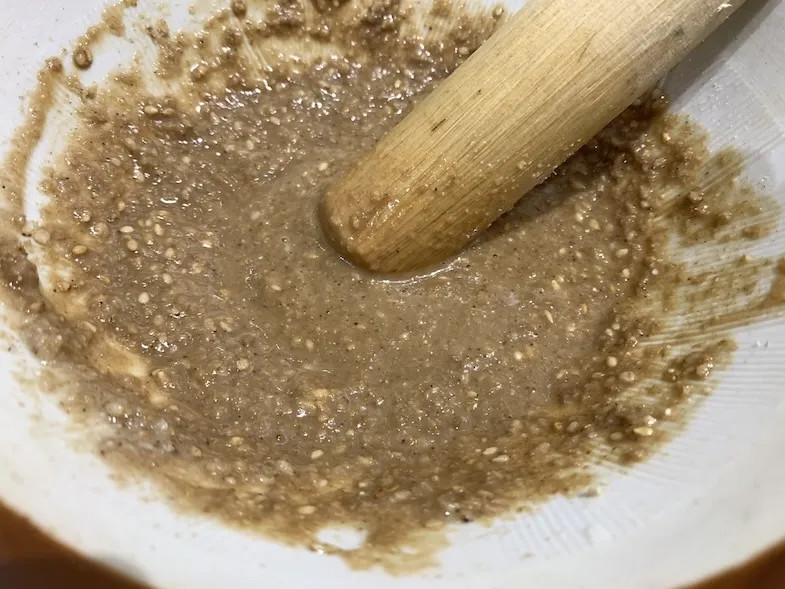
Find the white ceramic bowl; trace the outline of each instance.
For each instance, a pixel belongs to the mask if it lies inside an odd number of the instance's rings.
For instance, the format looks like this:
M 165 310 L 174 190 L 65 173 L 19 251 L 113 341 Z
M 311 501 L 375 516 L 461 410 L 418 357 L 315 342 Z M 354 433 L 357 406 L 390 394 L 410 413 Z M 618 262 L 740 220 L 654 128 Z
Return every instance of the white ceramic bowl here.
M 736 334 L 740 351 L 714 394 L 700 406 L 687 430 L 650 461 L 630 471 L 603 474 L 604 494 L 595 500 L 555 498 L 539 510 L 490 527 L 462 526 L 440 557 L 442 567 L 399 580 L 377 571 L 351 572 L 341 560 L 277 545 L 264 539 L 225 528 L 211 520 L 176 514 L 150 488 L 119 486 L 101 461 L 78 448 L 78 437 L 50 397 L 20 390 L 15 374 L 36 368 L 30 357 L 19 346 L 0 354 L 0 498 L 53 536 L 88 556 L 105 561 L 154 586 L 170 589 L 247 588 L 287 583 L 291 587 L 358 587 L 460 588 L 533 587 L 540 589 L 664 589 L 687 583 L 742 561 L 785 537 L 785 460 L 785 318 L 747 327 Z M 785 204 L 785 0 L 749 0 L 733 19 L 669 76 L 666 84 L 678 110 L 690 113 L 711 131 L 713 146 L 738 146 L 748 158 L 747 178 Z M 47 0 L 40 2 L 1 0 L 0 71 L 5 86 L 0 101 L 0 135 L 6 141 L 22 119 L 26 94 L 35 86 L 35 74 L 45 58 L 57 54 L 99 17 L 105 0 Z M 785 227 L 755 249 L 760 255 L 785 254 Z M 175 24 L 187 21 L 187 3 L 173 0 L 166 9 Z M 140 0 L 141 11 L 159 12 L 160 2 Z M 107 49 L 122 57 L 121 42 Z M 508 8 L 518 9 L 523 0 L 508 0 Z M 28 186 L 35 193 L 34 173 Z

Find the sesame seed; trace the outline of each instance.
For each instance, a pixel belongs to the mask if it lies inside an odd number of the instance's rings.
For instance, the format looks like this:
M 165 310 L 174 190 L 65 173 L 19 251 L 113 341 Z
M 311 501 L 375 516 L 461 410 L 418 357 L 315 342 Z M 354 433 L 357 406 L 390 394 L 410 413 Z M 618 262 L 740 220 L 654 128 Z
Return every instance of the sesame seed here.
M 142 304 L 146 304 L 150 302 L 151 296 L 147 293 L 144 292 L 138 295 L 138 302 Z
M 326 162 L 321 162 L 318 166 L 318 171 L 323 172 L 327 170 L 329 168 L 329 164 Z
M 72 254 L 76 256 L 79 256 L 85 254 L 88 250 L 87 246 L 81 245 L 77 245 L 72 248 Z
M 123 404 L 117 401 L 113 401 L 106 404 L 105 411 L 109 416 L 117 418 L 123 416 L 125 412 L 125 408 Z
M 134 232 L 134 227 L 129 225 L 128 225 L 121 227 L 119 230 L 120 233 L 125 234 L 130 234 Z
M 516 361 L 521 361 L 524 359 L 524 355 L 523 353 L 519 351 L 515 351 L 514 354 L 513 354 Z
M 408 499 L 411 495 L 411 491 L 407 490 L 399 490 L 394 493 L 394 495 L 395 499 L 400 501 Z
M 134 239 L 130 239 L 126 244 L 127 249 L 134 252 L 138 250 L 139 245 L 137 241 Z
M 321 458 L 324 454 L 325 453 L 321 450 L 314 450 L 311 454 L 311 459 L 314 460 Z
M 247 4 L 246 0 L 232 0 L 230 6 L 232 11 L 235 16 L 239 17 L 243 17 L 247 12 Z
M 695 372 L 697 377 L 703 379 L 707 378 L 711 374 L 711 369 L 710 364 L 704 363 L 699 365 L 695 368 Z
M 169 383 L 169 379 L 168 376 L 165 371 L 158 369 L 160 370 L 156 370 L 153 374 L 156 379 L 160 384 L 165 386 L 165 385 Z
M 306 506 L 299 507 L 298 512 L 303 515 L 311 515 L 315 513 L 316 511 L 316 506 L 306 505 Z
M 278 470 L 288 475 L 294 475 L 294 469 L 288 461 L 284 460 L 278 460 L 276 463 Z
M 486 456 L 490 456 L 495 454 L 498 452 L 498 448 L 493 446 L 485 449 L 482 453 L 482 454 Z
M 606 359 L 606 363 L 608 367 L 614 368 L 618 365 L 618 361 L 616 357 L 612 356 L 608 356 Z
M 237 369 L 242 371 L 247 370 L 250 366 L 250 361 L 247 359 L 242 358 L 244 359 L 239 359 L 236 363 Z
M 504 454 L 496 457 L 492 459 L 492 462 L 497 463 L 505 463 L 509 461 L 509 456 Z
M 47 229 L 40 228 L 33 231 L 32 236 L 33 240 L 39 244 L 44 245 L 48 244 L 51 238 L 51 234 Z
M 653 428 L 646 426 L 637 427 L 632 430 L 637 435 L 643 437 L 648 437 L 653 436 L 654 432 Z
M 634 383 L 637 377 L 635 373 L 630 371 L 625 371 L 619 374 L 619 378 L 624 382 L 629 384 Z
M 88 48 L 84 47 L 77 47 L 73 53 L 72 58 L 74 64 L 77 68 L 82 69 L 88 69 L 92 65 L 93 61 L 93 57 L 91 52 Z
M 548 322 L 552 324 L 554 323 L 554 318 L 552 313 L 548 310 L 547 310 L 543 312 Z

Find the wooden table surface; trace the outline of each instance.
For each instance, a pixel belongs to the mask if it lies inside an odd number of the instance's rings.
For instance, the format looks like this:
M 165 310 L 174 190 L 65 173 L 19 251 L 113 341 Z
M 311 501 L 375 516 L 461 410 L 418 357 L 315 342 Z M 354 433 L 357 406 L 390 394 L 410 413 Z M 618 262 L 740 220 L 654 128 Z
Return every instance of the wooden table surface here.
M 0 505 L 0 589 L 146 589 L 125 579 L 101 566 L 86 560 L 45 536 L 24 519 Z M 785 543 L 742 567 L 688 589 L 785 589 Z

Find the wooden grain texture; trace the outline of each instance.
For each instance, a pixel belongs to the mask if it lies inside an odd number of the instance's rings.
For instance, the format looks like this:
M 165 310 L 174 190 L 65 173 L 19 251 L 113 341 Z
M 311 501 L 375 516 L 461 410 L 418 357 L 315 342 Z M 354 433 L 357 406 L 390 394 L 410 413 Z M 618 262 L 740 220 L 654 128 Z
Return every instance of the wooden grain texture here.
M 325 233 L 346 258 L 369 270 L 386 273 L 410 272 L 434 265 L 459 252 L 478 233 L 511 208 L 520 197 L 543 180 L 581 146 L 655 83 L 741 5 L 744 0 L 532 0 L 373 148 L 369 154 L 325 195 L 320 210 Z

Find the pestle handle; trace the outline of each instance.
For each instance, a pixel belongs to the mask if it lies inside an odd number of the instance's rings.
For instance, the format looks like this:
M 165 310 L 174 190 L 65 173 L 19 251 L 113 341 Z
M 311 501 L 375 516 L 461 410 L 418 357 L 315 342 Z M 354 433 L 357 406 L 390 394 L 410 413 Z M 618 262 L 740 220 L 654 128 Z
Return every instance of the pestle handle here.
M 737 9 L 745 0 L 531 0 L 386 136 L 353 169 L 326 193 L 319 209 L 325 232 L 341 254 L 363 268 L 382 273 L 410 272 L 434 266 L 458 252 L 556 168 L 656 82 Z

